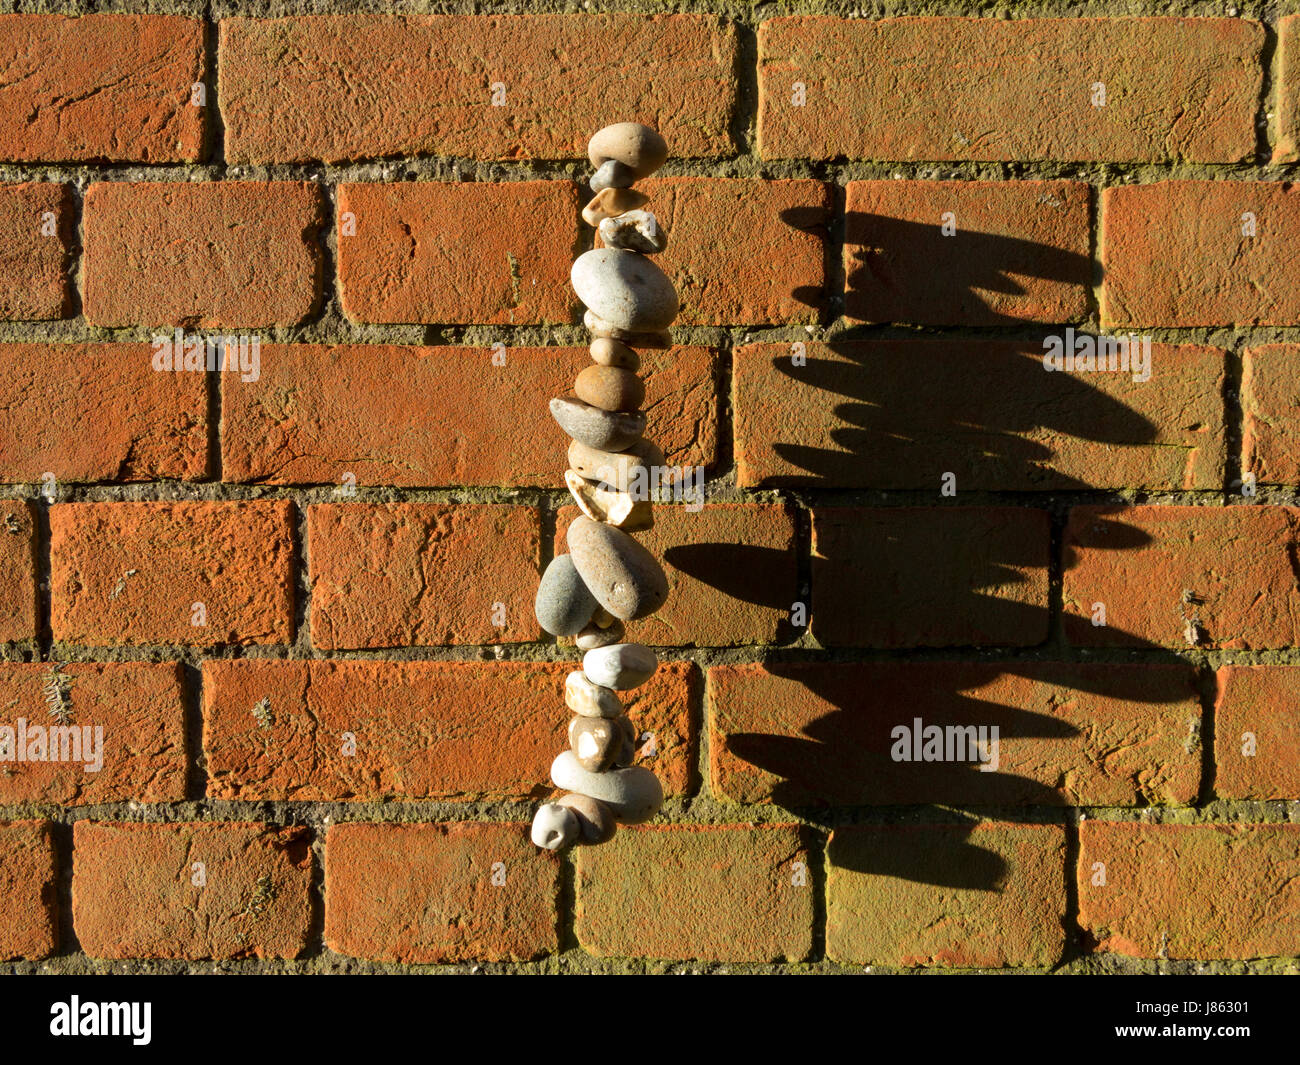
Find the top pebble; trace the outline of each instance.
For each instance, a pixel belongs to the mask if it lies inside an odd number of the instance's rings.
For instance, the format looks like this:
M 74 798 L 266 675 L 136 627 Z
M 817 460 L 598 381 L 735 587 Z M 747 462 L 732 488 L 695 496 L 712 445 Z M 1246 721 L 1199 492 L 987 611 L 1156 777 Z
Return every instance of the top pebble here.
M 637 123 L 626 122 L 615 124 L 602 128 L 589 141 L 589 158 L 593 166 L 600 168 L 608 161 L 614 160 L 629 168 L 638 179 L 646 177 L 658 170 L 666 160 L 668 153 L 667 143 L 654 129 Z

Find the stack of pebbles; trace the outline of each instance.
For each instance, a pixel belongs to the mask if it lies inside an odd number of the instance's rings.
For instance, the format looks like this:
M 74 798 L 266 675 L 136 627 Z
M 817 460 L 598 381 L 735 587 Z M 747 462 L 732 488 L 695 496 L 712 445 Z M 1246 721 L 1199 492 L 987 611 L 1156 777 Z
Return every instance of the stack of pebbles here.
M 631 534 L 651 528 L 650 467 L 663 467 L 664 454 L 642 436 L 647 418 L 639 409 L 644 397 L 636 348 L 663 349 L 671 344 L 667 330 L 680 308 L 673 284 L 648 256 L 664 249 L 667 239 L 633 183 L 657 170 L 667 158 L 667 145 L 656 131 L 635 123 L 621 123 L 601 129 L 589 142 L 589 157 L 596 170 L 589 184 L 595 195 L 582 212 L 585 221 L 597 229 L 603 246 L 579 256 L 571 270 L 573 288 L 587 308 L 583 322 L 593 338 L 589 349 L 593 363 L 577 376 L 573 395 L 550 400 L 552 416 L 571 439 L 564 480 L 582 513 L 567 529 L 568 553 L 556 557 L 544 572 L 536 598 L 536 615 L 542 628 L 557 636 L 573 636 L 583 655 L 582 668 L 566 677 L 565 702 L 574 715 L 568 729 L 570 747 L 551 764 L 551 782 L 569 793 L 541 807 L 533 820 L 532 839 L 537 846 L 554 851 L 572 844 L 600 844 L 612 838 L 618 824 L 637 824 L 653 818 L 662 804 L 662 789 L 654 773 L 633 764 L 636 735 L 617 694 L 646 683 L 657 668 L 656 654 L 642 644 L 624 642 L 624 623 L 651 615 L 664 603 L 669 590 L 661 565 Z

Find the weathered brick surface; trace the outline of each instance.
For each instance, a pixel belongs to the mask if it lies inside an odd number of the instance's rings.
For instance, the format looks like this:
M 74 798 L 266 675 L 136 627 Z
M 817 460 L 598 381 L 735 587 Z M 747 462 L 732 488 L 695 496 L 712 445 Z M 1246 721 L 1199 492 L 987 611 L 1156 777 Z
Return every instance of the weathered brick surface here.
M 10 13 L 0 17 L 0 160 L 52 162 L 99 161 L 151 163 L 187 162 L 201 159 L 206 108 L 192 106 L 193 86 L 204 77 L 203 22 L 169 15 L 105 14 L 74 16 Z
M 414 963 L 525 960 L 556 952 L 558 945 L 557 917 L 561 867 L 555 856 L 537 850 L 529 840 L 526 824 L 367 824 L 331 825 L 325 841 L 325 941 L 337 953 L 376 960 Z
M 67 317 L 69 302 L 69 288 L 66 272 L 70 234 L 73 230 L 71 197 L 66 185 L 40 182 L 0 184 L 0 320 L 46 320 Z
M 1272 159 L 1273 163 L 1290 163 L 1300 159 L 1300 15 L 1279 18 L 1276 29 L 1278 40 L 1274 75 L 1277 94 L 1276 109 L 1275 143 Z
M 636 187 L 650 197 L 648 207 L 670 235 L 668 247 L 656 260 L 673 281 L 683 308 L 675 325 L 815 323 L 826 286 L 823 243 L 830 214 L 830 189 L 819 181 L 694 178 L 668 178 L 638 182 Z M 763 248 L 762 256 L 754 256 L 753 248 Z M 734 237 L 745 233 L 743 243 Z
M 73 663 L 56 666 L 33 662 L 0 665 L 0 804 L 55 803 L 66 806 L 129 801 L 154 802 L 180 801 L 186 797 L 187 757 L 181 671 L 178 663 Z
M 1031 645 L 1044 641 L 1048 630 L 1048 574 L 1049 526 L 1047 512 L 1026 508 L 920 507 L 868 508 L 815 506 L 812 519 L 813 634 L 825 646 L 884 647 L 992 645 Z
M 1285 325 L 1300 324 L 1300 264 L 1291 253 L 1290 238 L 1300 220 L 1300 188 L 1289 182 L 1231 181 L 1173 181 L 1109 188 L 1103 194 L 1100 248 L 1103 277 L 1101 299 L 1102 324 L 1138 327 L 1148 326 Z
M 609 844 L 577 851 L 576 934 L 583 949 L 597 956 L 735 962 L 804 959 L 811 949 L 815 883 L 800 828 L 794 825 L 680 825 L 676 826 L 622 828 Z
M 569 272 L 578 239 L 580 192 L 576 184 L 555 180 L 490 184 L 482 182 L 406 182 L 394 184 L 341 184 L 339 191 L 339 238 L 338 271 L 343 311 L 356 322 L 454 324 L 520 324 L 570 321 L 576 299 L 569 290 Z M 344 227 L 355 225 L 354 236 Z
M 1300 589 L 1292 560 L 1300 546 L 1300 510 L 1279 506 L 1199 507 L 1183 506 L 1087 507 L 1072 508 L 1063 539 L 1065 634 L 1071 643 L 1087 646 L 1259 649 L 1292 647 L 1300 643 Z M 1096 603 L 1105 605 L 1105 625 L 1094 625 Z
M 918 824 L 839 828 L 832 833 L 828 850 L 826 939 L 829 958 L 846 964 L 960 967 L 1049 966 L 1058 961 L 1064 949 L 1065 879 L 1065 835 L 1062 826 L 986 822 L 960 825 Z
M 0 421 L 0 479 L 9 482 L 40 483 L 47 472 L 60 482 L 133 481 L 198 478 L 205 473 L 208 426 L 204 374 L 154 371 L 151 344 L 109 343 L 62 344 L 0 343 L 0 407 L 7 413 Z
M 521 799 L 550 795 L 550 762 L 567 744 L 568 711 L 564 707 L 564 678 L 577 664 L 513 662 L 282 661 L 276 660 L 208 661 L 204 665 L 204 743 L 210 797 L 247 800 L 384 801 Z M 649 683 L 625 694 L 624 703 L 641 737 L 637 761 L 655 771 L 669 795 L 692 790 L 700 674 L 687 662 L 663 662 Z
M 940 325 L 989 325 L 1025 321 L 1070 323 L 1086 315 L 1091 268 L 1089 256 L 1089 187 L 1075 181 L 912 181 L 878 180 L 851 182 L 847 185 L 844 257 L 846 315 L 855 320 Z
M 995 19 L 931 18 L 853 20 L 825 17 L 793 17 L 768 20 L 759 27 L 760 149 L 765 158 L 944 160 L 1164 161 L 1233 162 L 1250 157 L 1255 145 L 1253 120 L 1262 76 L 1263 27 L 1249 20 L 1198 18 Z M 1105 106 L 1093 105 L 1096 83 L 1105 84 Z M 805 104 L 794 106 L 793 85 L 805 85 Z
M 321 189 L 308 182 L 191 181 L 94 183 L 86 193 L 83 222 L 84 234 L 83 284 L 85 317 L 100 326 L 263 327 L 298 324 L 318 307 L 321 267 L 318 234 L 324 223 Z
M 176 644 L 193 646 L 288 643 L 293 635 L 293 581 L 291 505 L 286 501 L 158 503 L 113 502 L 60 504 L 50 508 L 51 626 L 55 640 L 71 644 Z
M 1294 710 L 1300 702 L 1300 669 L 1295 666 L 1226 666 L 1219 668 L 1215 718 L 1215 764 L 1214 793 L 1224 799 L 1293 800 L 1300 796 L 1300 718 Z
M 35 521 L 31 506 L 23 501 L 0 501 L 0 641 L 8 643 L 34 639 L 36 635 L 37 593 L 35 570 Z
M 257 382 L 245 383 L 233 374 L 223 375 L 223 475 L 226 480 L 286 484 L 347 484 L 349 473 L 357 485 L 431 486 L 519 486 L 561 488 L 566 438 L 548 412 L 547 397 L 570 392 L 575 375 L 591 363 L 585 348 L 506 348 L 504 366 L 493 365 L 491 348 L 275 345 L 262 347 L 262 372 Z M 716 356 L 709 348 L 676 346 L 669 350 L 643 352 L 641 374 L 646 384 L 647 436 L 664 449 L 669 463 L 679 466 L 714 465 L 717 442 Z M 520 447 L 520 440 L 550 441 L 553 446 Z M 507 415 L 511 431 L 501 431 Z
M 299 956 L 307 946 L 311 917 L 309 894 L 312 863 L 308 830 L 303 827 L 277 828 L 263 823 L 141 823 L 78 821 L 74 827 L 72 906 L 74 928 L 83 951 L 92 958 L 171 958 L 182 959 L 291 958 Z
M 0 924 L 0 960 L 45 958 L 53 953 L 58 946 L 56 889 L 56 864 L 53 843 L 47 822 L 30 820 L 0 823 L 0 910 L 6 917 Z
M 1080 825 L 1080 850 L 1078 863 L 1079 923 L 1096 950 L 1138 957 L 1205 960 L 1292 956 L 1300 952 L 1300 824 L 1178 824 L 1111 823 L 1089 820 Z
M 735 803 L 776 802 L 784 806 L 917 804 L 1110 806 L 1190 803 L 1196 798 L 1200 779 L 1200 707 L 1191 669 L 1181 666 L 926 662 L 922 663 L 776 663 L 715 666 L 708 671 L 709 772 L 714 793 Z M 916 760 L 928 727 L 954 731 L 952 745 L 930 753 L 961 758 L 961 762 Z
M 541 635 L 532 608 L 539 576 L 540 529 L 538 512 L 532 508 L 497 505 L 446 504 L 325 504 L 308 507 L 308 538 L 312 645 L 321 650 L 461 644 L 513 643 L 537 640 Z
M 1300 400 L 1297 370 L 1300 366 L 1300 345 L 1278 344 L 1253 347 L 1243 352 L 1240 397 L 1242 412 L 1242 450 L 1241 473 L 1253 473 L 1259 484 L 1300 484 L 1300 421 L 1297 416 Z
M 783 642 L 797 635 L 788 623 L 793 603 L 799 598 L 793 515 L 780 504 L 710 504 L 691 511 L 686 503 L 655 505 L 653 528 L 634 535 L 660 561 L 669 582 L 670 594 L 664 605 L 650 617 L 629 624 L 630 638 L 655 646 L 725 646 Z M 554 554 L 567 554 L 566 532 L 570 523 L 580 513 L 576 506 L 566 506 L 558 513 Z
M 1042 490 L 1139 487 L 1179 489 L 1212 488 L 1220 486 L 1225 454 L 1222 401 L 1224 357 L 1221 349 L 1188 345 L 1152 345 L 1148 380 L 1135 380 L 1133 372 L 1048 372 L 1042 342 L 963 340 L 806 343 L 797 352 L 790 343 L 744 345 L 735 352 L 733 395 L 738 478 L 740 485 L 935 490 L 945 472 L 955 473 L 957 490 Z
M 227 155 L 234 162 L 273 163 L 428 154 L 504 160 L 584 157 L 587 138 L 613 117 L 650 123 L 661 131 L 681 157 L 718 156 L 732 152 L 728 127 L 735 99 L 736 28 L 715 15 L 581 15 L 403 16 L 352 14 L 271 19 L 221 19 L 219 57 Z

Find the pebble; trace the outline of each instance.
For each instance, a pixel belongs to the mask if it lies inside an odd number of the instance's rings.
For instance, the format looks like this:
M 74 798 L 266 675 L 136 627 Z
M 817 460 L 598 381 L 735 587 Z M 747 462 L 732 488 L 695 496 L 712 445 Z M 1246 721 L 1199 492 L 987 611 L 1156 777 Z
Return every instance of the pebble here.
M 598 845 L 611 840 L 618 829 L 612 811 L 604 803 L 585 795 L 570 793 L 557 800 L 557 805 L 573 810 L 580 828 L 579 844 Z
M 615 624 L 618 620 L 601 606 L 597 605 L 596 609 L 593 614 L 592 621 L 595 625 L 603 629 Z
M 638 375 L 630 370 L 608 366 L 592 365 L 580 372 L 575 380 L 574 391 L 578 398 L 593 406 L 608 412 L 633 412 L 638 410 L 645 397 L 645 387 Z
M 606 188 L 627 188 L 633 185 L 637 178 L 636 174 L 631 168 L 615 159 L 609 159 L 600 165 L 589 181 L 589 186 L 595 194 Z
M 620 452 L 613 452 L 590 447 L 576 440 L 571 442 L 567 456 L 570 469 L 585 479 L 598 481 L 619 492 L 627 492 L 641 486 L 648 491 L 651 468 L 665 466 L 665 459 L 659 447 L 643 439 Z
M 574 717 L 569 729 L 569 743 L 581 767 L 590 772 L 601 772 L 611 765 L 616 754 L 620 753 L 625 741 L 625 732 L 611 719 L 583 717 Z
M 621 642 L 625 634 L 623 623 L 614 618 L 613 623 L 606 627 L 601 627 L 593 623 L 586 626 L 576 635 L 575 644 L 579 650 L 585 651 Z
M 578 572 L 601 606 L 623 621 L 634 620 L 653 614 L 667 599 L 669 588 L 663 569 L 651 553 L 626 532 L 581 515 L 571 523 L 567 532 L 567 544 Z
M 654 773 L 642 767 L 634 766 L 595 774 L 583 769 L 572 751 L 564 751 L 552 762 L 551 779 L 555 785 L 602 802 L 608 806 L 616 821 L 623 824 L 638 824 L 652 819 L 661 807 L 663 799 L 662 788 Z
M 580 820 L 575 810 L 558 803 L 547 803 L 538 808 L 532 823 L 531 834 L 532 842 L 538 847 L 553 851 L 561 849 L 575 842 L 582 831 Z
M 566 485 L 583 514 L 595 521 L 606 523 L 627 531 L 643 531 L 653 527 L 653 510 L 649 500 L 638 500 L 626 492 L 620 492 L 607 487 L 597 481 L 589 481 L 572 470 L 566 470 L 564 476 Z
M 672 347 L 671 333 L 666 332 L 640 333 L 619 328 L 605 321 L 589 309 L 584 314 L 584 326 L 594 337 L 618 340 L 633 347 L 649 349 L 667 349 Z
M 650 201 L 645 194 L 631 188 L 605 188 L 596 194 L 583 209 L 582 216 L 585 222 L 592 227 L 597 227 L 601 219 L 616 216 L 643 206 Z
M 595 718 L 612 718 L 620 716 L 623 712 L 623 707 L 616 694 L 610 689 L 596 685 L 580 669 L 566 675 L 565 688 L 565 702 L 567 707 L 579 716 Z
M 647 254 L 653 254 L 663 251 L 667 245 L 667 234 L 658 224 L 656 216 L 651 212 L 641 209 L 635 209 L 618 216 L 602 219 L 598 226 L 599 237 L 606 246 Z
M 597 606 L 597 602 L 578 574 L 569 555 L 565 554 L 554 558 L 543 573 L 535 599 L 535 614 L 541 628 L 552 635 L 573 635 L 588 625 Z
M 550 400 L 550 409 L 554 419 L 564 432 L 573 439 L 593 448 L 615 452 L 623 451 L 637 441 L 645 430 L 646 416 L 641 412 L 622 413 L 603 410 L 573 397 L 555 397 Z
M 592 165 L 598 168 L 611 159 L 616 160 L 630 168 L 637 178 L 645 178 L 660 168 L 667 159 L 668 145 L 664 138 L 655 130 L 643 124 L 631 122 L 623 122 L 606 126 L 595 133 L 588 142 L 588 154 Z
M 618 329 L 634 332 L 658 332 L 667 328 L 677 316 L 680 306 L 674 286 L 665 273 L 647 256 L 617 248 L 601 248 L 585 252 L 576 259 L 571 269 L 572 287 L 584 305 L 603 321 Z
M 640 366 L 640 359 L 635 350 L 619 341 L 607 338 L 595 338 L 590 345 L 590 356 L 597 365 L 610 366 L 636 371 Z
M 621 691 L 637 687 L 649 680 L 657 668 L 657 657 L 651 649 L 639 643 L 621 643 L 587 651 L 583 659 L 583 672 L 593 682 L 607 688 Z

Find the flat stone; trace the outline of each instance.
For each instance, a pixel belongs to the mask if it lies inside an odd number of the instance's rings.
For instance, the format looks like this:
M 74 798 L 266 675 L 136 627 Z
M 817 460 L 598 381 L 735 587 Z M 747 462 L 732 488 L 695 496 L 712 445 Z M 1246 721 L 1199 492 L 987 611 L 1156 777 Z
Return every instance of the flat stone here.
M 636 332 L 660 332 L 672 324 L 680 308 L 676 291 L 669 277 L 647 256 L 617 248 L 599 248 L 584 253 L 575 260 L 571 269 L 571 284 L 582 303 L 598 317 L 616 328 Z
M 575 637 L 575 644 L 579 650 L 585 651 L 621 642 L 625 634 L 625 629 L 622 623 L 615 618 L 612 624 L 603 628 L 593 623 L 583 628 Z
M 589 187 L 595 194 L 607 188 L 627 188 L 633 185 L 637 178 L 636 173 L 629 167 L 616 159 L 610 158 L 600 165 L 589 181 Z
M 592 136 L 588 145 L 588 155 L 593 166 L 600 167 L 608 160 L 615 160 L 629 167 L 637 178 L 644 178 L 658 170 L 668 157 L 668 144 L 657 131 L 641 123 L 623 122 L 603 127 Z
M 634 371 L 640 368 L 640 357 L 634 349 L 619 341 L 608 338 L 595 338 L 590 345 L 590 356 L 597 365 L 612 366 Z
M 667 232 L 660 227 L 654 213 L 641 209 L 635 209 L 618 216 L 602 219 L 598 226 L 599 237 L 606 246 L 646 254 L 655 254 L 664 250 L 667 245 Z
M 565 686 L 565 705 L 576 714 L 585 717 L 614 718 L 623 714 L 623 707 L 616 694 L 610 689 L 599 686 L 590 681 L 580 669 L 569 673 L 566 677 Z
M 578 398 L 590 405 L 608 412 L 636 412 L 645 398 L 645 386 L 637 374 L 629 370 L 608 366 L 592 365 L 580 372 L 575 380 L 574 391 Z
M 645 194 L 630 188 L 605 188 L 596 194 L 583 209 L 582 216 L 585 222 L 592 227 L 597 227 L 601 219 L 608 217 L 614 217 L 628 211 L 643 207 L 649 200 Z
M 622 413 L 603 410 L 573 397 L 557 397 L 550 400 L 550 411 L 562 430 L 573 439 L 593 448 L 616 452 L 626 449 L 639 439 L 645 428 L 646 416 L 641 412 Z
M 626 690 L 637 687 L 649 680 L 657 668 L 657 657 L 651 649 L 639 643 L 621 643 L 587 651 L 583 659 L 583 671 L 588 678 L 598 685 L 616 690 Z
M 547 803 L 538 808 L 532 823 L 531 832 L 532 842 L 538 847 L 553 851 L 559 850 L 574 843 L 581 833 L 580 821 L 574 810 L 557 803 Z
M 570 469 L 583 478 L 600 482 L 612 489 L 625 493 L 641 485 L 649 485 L 653 467 L 664 467 L 665 459 L 661 450 L 651 442 L 642 439 L 619 453 L 589 447 L 575 440 L 570 443 L 567 456 Z
M 576 568 L 600 605 L 622 621 L 636 620 L 653 614 L 666 600 L 669 589 L 663 569 L 651 553 L 628 534 L 612 526 L 582 516 L 575 519 L 568 528 L 567 541 Z
M 598 604 L 578 574 L 570 556 L 566 554 L 555 557 L 548 565 L 540 581 L 535 600 L 535 614 L 541 628 L 550 634 L 559 636 L 576 634 L 588 625 Z
M 585 795 L 570 793 L 557 800 L 557 804 L 572 810 L 576 816 L 579 824 L 580 832 L 577 842 L 581 845 L 599 845 L 612 839 L 617 829 L 617 824 L 609 807 L 600 801 Z
M 616 724 L 614 719 L 584 717 L 578 716 L 572 720 L 569 730 L 569 743 L 581 766 L 589 772 L 600 772 L 609 767 L 625 742 L 625 734 L 622 728 Z
M 588 309 L 584 313 L 584 326 L 594 337 L 614 339 L 636 348 L 665 350 L 672 346 L 671 334 L 667 332 L 659 332 L 647 333 L 631 331 L 616 327 Z
M 654 773 L 642 767 L 635 766 L 598 773 L 589 772 L 580 766 L 573 751 L 564 751 L 552 762 L 551 779 L 556 786 L 603 802 L 609 807 L 616 821 L 623 824 L 638 824 L 649 820 L 655 816 L 663 802 L 662 788 Z
M 653 509 L 649 500 L 635 500 L 631 494 L 614 490 L 597 480 L 588 480 L 572 470 L 565 470 L 564 478 L 572 496 L 584 515 L 595 521 L 603 522 L 628 531 L 642 531 L 653 527 Z

